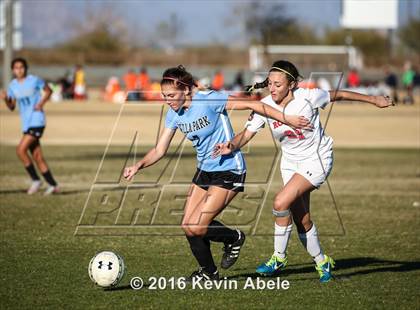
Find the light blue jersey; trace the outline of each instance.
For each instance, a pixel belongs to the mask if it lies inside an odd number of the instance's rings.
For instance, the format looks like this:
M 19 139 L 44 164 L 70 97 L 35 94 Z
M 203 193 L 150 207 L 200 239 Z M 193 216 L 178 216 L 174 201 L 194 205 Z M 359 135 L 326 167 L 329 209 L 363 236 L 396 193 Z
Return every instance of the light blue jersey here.
M 188 109 L 181 108 L 177 111 L 169 109 L 166 115 L 165 127 L 172 129 L 180 129 L 192 143 L 197 153 L 197 167 L 202 170 L 208 172 L 223 171 L 230 171 L 237 174 L 243 174 L 246 170 L 245 162 L 241 152 L 237 151 L 232 154 L 222 156 L 215 158 L 211 156 L 214 146 L 218 143 L 230 141 L 234 135 L 225 107 L 228 98 L 228 94 L 214 91 L 208 92 L 197 92 L 192 99 L 191 104 Z
M 12 80 L 9 85 L 8 90 L 8 97 L 16 100 L 19 109 L 21 120 L 22 131 L 25 132 L 32 127 L 45 127 L 45 116 L 43 111 L 35 111 L 34 109 L 36 104 L 40 101 L 41 97 L 41 90 L 45 87 L 45 82 L 38 77 L 32 75 L 28 75 L 22 82 L 17 81 L 17 79 Z

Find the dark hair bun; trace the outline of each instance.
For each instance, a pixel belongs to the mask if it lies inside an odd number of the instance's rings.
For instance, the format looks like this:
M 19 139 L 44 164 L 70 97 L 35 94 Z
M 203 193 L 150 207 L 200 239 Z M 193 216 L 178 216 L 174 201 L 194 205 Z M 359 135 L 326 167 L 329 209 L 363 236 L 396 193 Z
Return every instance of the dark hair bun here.
M 187 71 L 183 65 L 179 65 L 176 67 L 170 68 L 166 70 L 163 74 L 163 76 L 161 81 L 161 85 L 168 84 L 173 84 L 178 88 L 183 90 L 186 86 L 187 87 L 191 90 L 193 86 L 197 86 L 195 81 L 192 75 Z

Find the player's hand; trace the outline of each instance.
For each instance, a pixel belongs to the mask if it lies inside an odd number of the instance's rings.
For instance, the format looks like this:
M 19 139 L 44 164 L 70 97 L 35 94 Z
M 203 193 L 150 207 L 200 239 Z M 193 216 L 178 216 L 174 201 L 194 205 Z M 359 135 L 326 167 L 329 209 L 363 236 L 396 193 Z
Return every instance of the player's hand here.
M 390 106 L 394 106 L 396 104 L 392 101 L 394 100 L 388 96 L 375 96 L 375 105 L 379 108 L 385 108 Z
M 127 167 L 124 169 L 124 173 L 123 175 L 126 180 L 131 181 L 133 177 L 135 176 L 140 169 L 141 168 L 137 165 L 132 165 L 134 166 Z
M 7 95 L 6 91 L 2 90 L 0 92 L 0 99 L 2 100 L 6 100 L 7 96 Z
M 230 142 L 226 142 L 224 143 L 220 143 L 216 144 L 213 150 L 212 154 L 212 158 L 215 158 L 222 155 L 227 155 L 232 153 L 232 145 Z
M 34 110 L 37 111 L 42 111 L 43 107 L 42 103 L 40 102 L 38 103 L 34 106 Z
M 296 129 L 303 129 L 312 130 L 313 128 L 313 126 L 308 119 L 307 119 L 303 116 L 291 115 L 287 115 L 286 118 L 287 123 L 288 121 L 288 125 Z

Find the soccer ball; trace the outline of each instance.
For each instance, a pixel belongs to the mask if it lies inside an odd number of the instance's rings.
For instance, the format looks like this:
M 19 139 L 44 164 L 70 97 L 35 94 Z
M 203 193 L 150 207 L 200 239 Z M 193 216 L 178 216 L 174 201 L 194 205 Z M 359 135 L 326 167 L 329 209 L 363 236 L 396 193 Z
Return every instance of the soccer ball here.
M 91 260 L 89 264 L 88 270 L 89 276 L 92 281 L 99 286 L 104 287 L 111 287 L 117 285 L 123 277 L 125 271 L 125 267 L 123 259 L 121 256 L 111 251 L 103 251 L 96 254 Z

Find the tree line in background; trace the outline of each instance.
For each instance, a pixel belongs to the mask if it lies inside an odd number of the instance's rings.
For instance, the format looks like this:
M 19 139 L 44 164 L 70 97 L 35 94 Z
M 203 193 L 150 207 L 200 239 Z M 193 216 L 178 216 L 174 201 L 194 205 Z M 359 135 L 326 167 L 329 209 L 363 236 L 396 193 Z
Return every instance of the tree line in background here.
M 72 64 L 76 63 L 87 64 L 106 64 L 117 65 L 129 63 L 146 63 L 150 65 L 162 65 L 168 63 L 178 63 L 193 64 L 247 66 L 247 50 L 219 44 L 198 47 L 186 46 L 181 46 L 177 43 L 183 34 L 183 22 L 174 14 L 157 25 L 153 38 L 141 46 L 136 45 L 124 22 L 110 10 L 96 12 L 86 12 L 86 23 L 82 25 L 75 25 L 76 35 L 68 41 L 47 49 L 24 49 L 18 54 L 30 58 L 33 63 L 44 64 Z M 420 18 L 411 19 L 402 27 L 398 30 L 395 36 L 397 42 L 392 42 L 389 33 L 369 30 L 325 29 L 324 34 L 319 34 L 312 28 L 301 23 L 296 19 L 288 15 L 282 4 L 255 1 L 235 7 L 234 15 L 243 26 L 249 43 L 265 45 L 271 44 L 328 45 L 343 45 L 350 44 L 358 48 L 362 52 L 366 66 L 377 66 L 393 62 L 400 65 L 407 58 L 419 62 L 420 48 Z
M 242 6 L 237 8 L 237 13 L 242 16 L 245 23 L 245 28 L 249 36 L 251 43 L 266 45 L 272 44 L 301 45 L 352 45 L 358 48 L 362 53 L 366 64 L 372 66 L 382 65 L 388 63 L 392 60 L 396 62 L 400 62 L 407 58 L 418 58 L 420 54 L 420 18 L 409 20 L 407 24 L 400 28 L 396 34 L 398 42 L 391 42 L 393 35 L 386 31 L 335 29 L 326 29 L 323 35 L 318 34 L 314 29 L 306 25 L 299 23 L 295 18 L 288 16 L 284 6 L 277 3 L 268 4 L 263 2 L 252 2 L 247 6 Z

